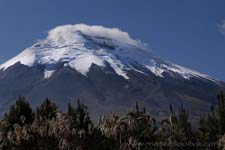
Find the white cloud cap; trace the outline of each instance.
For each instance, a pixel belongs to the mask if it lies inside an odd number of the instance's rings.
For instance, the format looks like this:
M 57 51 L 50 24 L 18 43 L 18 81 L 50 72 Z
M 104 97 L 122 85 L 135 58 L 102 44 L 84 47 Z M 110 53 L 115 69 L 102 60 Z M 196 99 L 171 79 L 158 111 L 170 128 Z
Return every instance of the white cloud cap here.
M 59 26 L 53 29 L 48 32 L 48 39 L 50 39 L 58 42 L 61 41 L 65 41 L 69 42 L 72 39 L 76 39 L 76 34 L 73 34 L 78 31 L 79 31 L 86 35 L 96 37 L 102 37 L 115 40 L 118 41 L 140 47 L 144 46 L 144 44 L 137 40 L 132 39 L 127 32 L 121 31 L 120 29 L 116 28 L 108 28 L 101 26 L 96 26 L 98 25 L 91 26 L 84 24 L 76 24 L 74 25 L 67 25 Z

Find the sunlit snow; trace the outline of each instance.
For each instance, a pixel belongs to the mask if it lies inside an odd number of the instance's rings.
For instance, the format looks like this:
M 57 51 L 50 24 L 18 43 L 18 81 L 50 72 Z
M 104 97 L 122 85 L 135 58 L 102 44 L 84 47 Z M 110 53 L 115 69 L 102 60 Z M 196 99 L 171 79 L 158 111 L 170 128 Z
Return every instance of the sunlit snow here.
M 164 77 L 165 72 L 173 73 L 177 74 L 186 79 L 190 79 L 192 77 L 200 77 L 216 82 L 214 79 L 208 76 L 186 68 L 165 61 L 160 58 L 155 56 L 147 49 L 143 43 L 130 37 L 128 33 L 122 31 L 116 28 L 108 28 L 101 26 L 91 26 L 83 24 L 79 24 L 75 25 L 67 25 L 56 27 L 48 32 L 48 36 L 44 39 L 39 41 L 29 48 L 26 49 L 18 55 L 0 66 L 0 69 L 5 70 L 16 63 L 20 62 L 20 63 L 28 66 L 41 65 L 47 66 L 44 73 L 44 78 L 50 78 L 58 68 L 58 64 L 64 64 L 64 66 L 69 66 L 86 76 L 92 64 L 95 64 L 105 68 L 107 63 L 113 68 L 116 73 L 126 79 L 129 79 L 127 72 L 131 70 L 148 75 L 148 73 L 144 70 L 148 70 L 159 77 Z M 50 70 L 48 66 L 53 66 Z

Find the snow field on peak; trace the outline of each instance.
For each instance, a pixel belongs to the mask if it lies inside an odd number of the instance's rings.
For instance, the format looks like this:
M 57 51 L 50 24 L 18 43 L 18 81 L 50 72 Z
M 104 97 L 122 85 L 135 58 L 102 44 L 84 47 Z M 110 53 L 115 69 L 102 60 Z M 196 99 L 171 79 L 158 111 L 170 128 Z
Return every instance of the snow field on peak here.
M 137 40 L 132 39 L 129 34 L 116 28 L 108 28 L 101 26 L 90 26 L 83 24 L 79 24 L 75 25 L 68 25 L 56 27 L 48 32 L 48 35 L 45 39 L 38 42 L 18 55 L 0 66 L 0 70 L 4 70 L 18 62 L 27 66 L 42 65 L 46 66 L 44 77 L 47 78 L 51 77 L 57 69 L 58 64 L 62 64 L 65 66 L 69 66 L 86 76 L 92 64 L 95 64 L 99 66 L 105 67 L 107 62 L 112 67 L 117 74 L 129 80 L 127 73 L 128 70 L 132 70 L 148 75 L 145 71 L 149 70 L 157 76 L 162 78 L 164 77 L 163 73 L 168 72 L 171 74 L 178 74 L 185 79 L 189 79 L 193 77 L 202 78 L 215 82 L 217 81 L 208 76 L 186 68 L 167 62 L 155 56 L 146 48 L 144 44 Z

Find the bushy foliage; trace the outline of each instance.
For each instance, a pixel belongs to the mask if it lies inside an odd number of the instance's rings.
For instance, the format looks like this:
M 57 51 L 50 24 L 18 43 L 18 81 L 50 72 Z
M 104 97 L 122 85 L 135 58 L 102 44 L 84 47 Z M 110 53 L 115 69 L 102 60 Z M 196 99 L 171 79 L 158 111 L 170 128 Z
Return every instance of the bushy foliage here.
M 0 122 L 0 149 L 5 150 L 11 149 L 20 150 L 165 150 L 210 150 L 225 149 L 225 98 L 223 92 L 218 95 L 218 102 L 213 106 L 211 111 L 205 116 L 201 116 L 197 127 L 191 124 L 187 110 L 181 105 L 177 112 L 170 105 L 170 117 L 161 120 L 157 120 L 144 109 L 146 108 L 140 109 L 138 103 L 136 105 L 136 109 L 129 111 L 123 115 L 119 116 L 115 114 L 101 116 L 97 124 L 95 125 L 90 118 L 87 107 L 78 100 L 76 106 L 69 104 L 67 112 L 60 112 L 55 104 L 47 98 L 44 102 L 33 111 L 29 104 L 24 97 L 21 97 L 13 104 Z

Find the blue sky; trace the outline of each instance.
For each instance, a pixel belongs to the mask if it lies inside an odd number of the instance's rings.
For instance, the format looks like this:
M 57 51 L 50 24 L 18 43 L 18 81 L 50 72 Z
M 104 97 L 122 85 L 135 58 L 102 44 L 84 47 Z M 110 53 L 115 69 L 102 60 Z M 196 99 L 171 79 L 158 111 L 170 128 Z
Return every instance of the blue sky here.
M 129 33 L 134 38 L 142 40 L 144 42 L 148 43 L 154 53 L 170 61 L 178 64 L 201 72 L 212 76 L 218 79 L 225 81 L 225 9 L 225 0 L 219 0 L 215 1 L 211 0 L 189 0 L 187 1 L 175 0 L 116 0 L 31 0 L 0 0 L 0 64 L 16 55 L 24 49 L 30 46 L 36 41 L 46 36 L 48 30 L 58 25 L 83 23 L 91 25 L 102 25 L 108 27 L 116 27 Z

